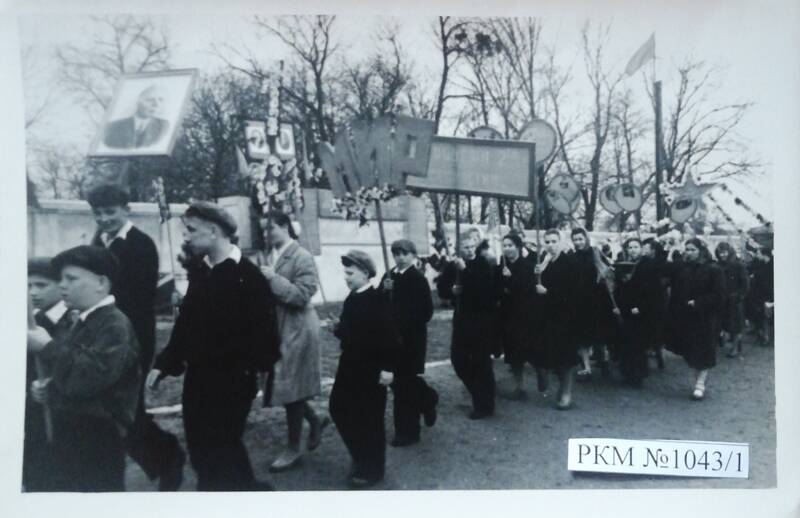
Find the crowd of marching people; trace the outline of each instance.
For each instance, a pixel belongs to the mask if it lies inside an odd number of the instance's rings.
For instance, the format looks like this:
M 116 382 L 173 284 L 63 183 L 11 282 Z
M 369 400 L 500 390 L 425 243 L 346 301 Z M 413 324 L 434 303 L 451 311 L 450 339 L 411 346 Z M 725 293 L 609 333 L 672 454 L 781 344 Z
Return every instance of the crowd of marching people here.
M 128 454 L 164 492 L 180 489 L 187 455 L 200 491 L 269 490 L 272 485 L 256 478 L 243 438 L 248 415 L 259 392 L 264 406 L 282 407 L 286 418 L 286 446 L 269 467 L 276 473 L 296 468 L 304 455 L 320 447 L 326 426 L 334 424 L 353 461 L 347 479 L 352 488 L 367 488 L 383 480 L 386 462 L 385 413 L 389 391 L 393 395 L 393 447 L 409 447 L 421 441 L 422 427 L 436 424 L 439 393 L 424 380 L 428 324 L 434 313 L 432 294 L 413 243 L 402 238 L 390 245 L 395 266 L 376 283 L 377 267 L 365 251 L 351 250 L 340 258 L 349 293 L 339 316 L 328 326 L 341 343 L 341 352 L 329 403 L 329 415 L 321 415 L 310 402 L 321 393 L 321 322 L 311 301 L 320 284 L 312 255 L 299 244 L 289 216 L 270 212 L 261 222 L 268 249 L 248 259 L 237 245 L 237 224 L 231 215 L 212 202 L 193 202 L 183 214 L 184 238 L 182 261 L 189 280 L 166 346 L 156 351 L 154 311 L 159 260 L 154 242 L 130 222 L 127 193 L 116 186 L 100 186 L 87 196 L 98 226 L 92 244 L 74 247 L 51 258 L 30 258 L 28 266 L 29 305 L 28 357 L 23 478 L 24 491 L 124 491 L 125 458 Z M 581 229 L 573 229 L 568 243 L 557 229 L 545 231 L 541 251 L 530 248 L 522 231 L 511 230 L 503 239 L 499 258 L 475 229 L 459 237 L 458 253 L 440 263 L 435 285 L 440 298 L 453 304 L 451 363 L 472 398 L 471 419 L 486 419 L 494 414 L 496 391 L 493 360 L 502 357 L 513 375 L 512 399 L 525 400 L 525 365 L 533 366 L 538 391 L 546 396 L 555 383 L 559 410 L 572 407 L 574 379 L 590 379 L 595 365 L 607 376 L 618 370 L 625 383 L 641 388 L 652 354 L 663 369 L 663 347 L 682 356 L 695 373 L 692 397 L 701 401 L 722 340 L 730 357 L 740 356 L 746 319 L 761 333 L 767 328 L 772 300 L 771 252 L 761 248 L 747 266 L 728 243 L 721 243 L 712 254 L 701 239 L 687 239 L 681 251 L 667 254 L 657 239 L 628 238 L 616 262 Z M 175 435 L 161 429 L 145 410 L 146 393 L 159 390 L 163 378 L 183 376 L 182 407 L 186 453 Z

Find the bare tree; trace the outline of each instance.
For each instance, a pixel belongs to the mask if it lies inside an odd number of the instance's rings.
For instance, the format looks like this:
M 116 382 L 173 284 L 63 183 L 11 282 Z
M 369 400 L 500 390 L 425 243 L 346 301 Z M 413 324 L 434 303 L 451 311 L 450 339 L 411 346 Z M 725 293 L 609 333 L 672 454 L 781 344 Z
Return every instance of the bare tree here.
M 753 103 L 749 101 L 729 103 L 715 103 L 710 100 L 718 90 L 722 75 L 719 68 L 698 60 L 688 59 L 677 67 L 678 80 L 673 99 L 668 109 L 663 158 L 667 181 L 682 181 L 688 171 L 704 175 L 711 180 L 730 178 L 741 179 L 759 170 L 761 164 L 753 158 L 746 143 L 737 135 L 735 130 Z
M 343 62 L 341 68 L 346 71 L 341 82 L 343 92 L 343 103 L 345 111 L 356 118 L 369 118 L 376 117 L 395 110 L 404 89 L 408 86 L 411 79 L 410 63 L 397 38 L 398 26 L 395 24 L 382 27 L 375 37 L 375 52 L 364 61 L 350 64 Z
M 149 18 L 130 15 L 91 16 L 96 30 L 90 42 L 82 45 L 68 44 L 59 47 L 55 52 L 60 68 L 60 81 L 63 88 L 74 95 L 76 101 L 86 108 L 88 114 L 96 121 L 109 102 L 113 93 L 113 88 L 120 76 L 131 73 L 167 69 L 170 62 L 170 40 L 166 29 Z

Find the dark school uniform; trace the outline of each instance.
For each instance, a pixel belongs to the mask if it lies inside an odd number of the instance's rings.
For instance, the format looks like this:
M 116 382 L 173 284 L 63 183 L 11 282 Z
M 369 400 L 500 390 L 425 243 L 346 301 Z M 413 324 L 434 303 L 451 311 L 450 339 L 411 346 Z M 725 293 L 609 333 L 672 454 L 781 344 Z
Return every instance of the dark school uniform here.
M 202 261 L 191 269 L 189 286 L 168 344 L 155 360 L 155 367 L 165 375 L 179 376 L 185 372 L 183 388 L 183 418 L 190 461 L 197 474 L 197 489 L 201 491 L 221 491 L 252 490 L 259 488 L 243 441 L 246 419 L 257 391 L 257 372 L 269 370 L 279 357 L 279 342 L 274 303 L 267 281 L 256 266 L 246 259 L 235 249 L 231 256 L 212 267 Z
M 495 381 L 491 358 L 493 339 L 492 335 L 496 305 L 496 286 L 493 269 L 485 258 L 478 256 L 466 262 L 466 268 L 460 272 L 461 295 L 457 296 L 453 318 L 453 330 L 451 346 L 451 361 L 455 371 L 470 393 L 474 410 L 479 413 L 488 414 L 493 413 L 495 404 Z
M 394 367 L 394 379 L 391 386 L 394 397 L 394 422 L 396 438 L 412 440 L 420 437 L 420 417 L 425 410 L 435 406 L 438 401 L 438 394 L 418 375 L 424 373 L 427 344 L 427 325 L 433 314 L 433 306 L 430 287 L 423 273 L 412 265 L 402 273 L 396 268 L 384 275 L 381 285 L 381 290 L 387 300 L 401 337 L 403 347 L 397 358 Z M 383 281 L 390 277 L 393 282 L 393 290 L 383 290 Z
M 385 451 L 386 447 L 384 418 L 387 393 L 386 388 L 379 383 L 380 371 L 392 371 L 403 348 L 402 340 L 391 316 L 391 310 L 386 303 L 384 295 L 370 285 L 362 291 L 351 292 L 344 301 L 339 323 L 334 332 L 341 342 L 341 351 L 334 383 L 330 397 L 330 414 L 353 460 L 353 476 L 372 481 L 381 481 L 385 472 Z
M 722 307 L 721 326 L 722 330 L 732 334 L 738 334 L 742 332 L 744 327 L 744 302 L 749 286 L 749 278 L 746 268 L 742 262 L 737 259 L 723 261 L 719 261 L 718 264 L 721 269 L 723 275 L 725 292 Z
M 36 355 L 28 353 L 26 364 L 26 389 L 23 454 L 23 484 L 25 492 L 51 491 L 51 446 L 48 442 L 43 407 L 32 399 L 29 393 L 31 385 L 39 376 L 36 367 Z M 60 301 L 52 307 L 38 311 L 34 316 L 37 325 L 45 329 L 53 339 L 62 339 L 70 329 L 72 323 L 69 312 L 63 302 Z
M 119 274 L 112 287 L 111 293 L 115 296 L 117 307 L 131 320 L 140 346 L 140 363 L 143 374 L 150 371 L 155 352 L 155 305 L 158 277 L 158 255 L 156 247 L 151 238 L 135 226 L 130 226 L 127 230 L 105 242 L 98 231 L 91 244 L 107 248 L 113 253 L 119 264 Z M 144 379 L 140 389 L 136 420 L 126 441 L 129 455 L 141 467 L 151 481 L 173 467 L 181 466 L 184 457 L 178 441 L 174 435 L 164 431 L 155 424 L 153 417 L 145 412 Z
M 82 321 L 78 321 L 64 337 L 51 341 L 39 354 L 52 378 L 48 386 L 48 399 L 53 421 L 52 469 L 54 491 L 124 491 L 125 453 L 124 438 L 134 421 L 141 375 L 138 357 L 138 343 L 131 324 L 127 317 L 111 303 L 93 310 Z

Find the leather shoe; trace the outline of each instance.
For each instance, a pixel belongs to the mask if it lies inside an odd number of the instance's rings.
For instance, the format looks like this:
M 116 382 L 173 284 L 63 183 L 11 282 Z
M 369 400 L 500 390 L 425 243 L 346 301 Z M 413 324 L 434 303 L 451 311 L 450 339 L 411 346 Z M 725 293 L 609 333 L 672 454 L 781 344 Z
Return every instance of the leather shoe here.
M 270 465 L 269 470 L 270 472 L 275 473 L 283 472 L 291 469 L 298 465 L 302 457 L 302 453 L 287 449 L 279 455 L 277 459 Z
M 378 478 L 368 478 L 360 476 L 354 476 L 349 479 L 349 484 L 352 489 L 366 489 L 380 483 L 383 479 L 382 477 Z
M 426 426 L 431 427 L 436 423 L 437 417 L 438 394 L 434 394 L 434 400 L 431 405 L 425 408 L 423 413 L 424 421 Z
M 482 411 L 474 410 L 468 415 L 469 419 L 474 420 L 484 419 L 485 418 L 490 417 L 495 413 L 492 411 Z
M 390 442 L 391 446 L 396 447 L 400 447 L 409 446 L 420 442 L 420 436 L 415 437 L 411 437 L 397 436 Z
M 182 484 L 183 478 L 183 468 L 185 463 L 186 457 L 184 453 L 181 449 L 177 449 L 177 454 L 172 462 L 165 466 L 159 475 L 158 490 L 164 492 L 173 491 L 177 491 Z

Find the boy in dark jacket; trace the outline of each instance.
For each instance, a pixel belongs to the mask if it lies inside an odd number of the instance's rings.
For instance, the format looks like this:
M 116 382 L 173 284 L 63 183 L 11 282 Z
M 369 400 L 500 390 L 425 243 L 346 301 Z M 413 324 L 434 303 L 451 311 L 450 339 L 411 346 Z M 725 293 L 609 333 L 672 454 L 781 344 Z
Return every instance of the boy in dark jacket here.
M 436 419 L 437 392 L 429 386 L 420 375 L 424 372 L 427 341 L 427 325 L 433 314 L 431 291 L 425 276 L 415 267 L 416 255 L 416 247 L 410 240 L 400 239 L 391 244 L 391 250 L 397 267 L 384 275 L 380 288 L 388 302 L 402 339 L 403 348 L 394 369 L 394 380 L 391 386 L 394 396 L 394 416 L 395 436 L 391 444 L 396 447 L 400 447 L 414 444 L 420 441 L 420 416 L 424 414 L 426 425 L 432 426 Z
M 23 464 L 23 485 L 26 492 L 46 491 L 50 489 L 50 481 L 52 477 L 52 470 L 50 464 L 50 446 L 48 442 L 46 425 L 42 406 L 34 401 L 30 396 L 28 389 L 38 377 L 36 355 L 28 354 L 26 369 L 26 392 Z M 53 268 L 49 257 L 35 257 L 28 260 L 28 290 L 36 325 L 41 326 L 54 339 L 63 338 L 71 327 L 70 313 L 60 294 L 59 285 L 59 272 Z
M 334 334 L 340 339 L 342 350 L 330 399 L 330 414 L 353 460 L 353 468 L 349 480 L 351 487 L 358 489 L 372 486 L 383 480 L 385 469 L 385 434 L 384 417 L 387 393 L 386 388 L 393 380 L 392 371 L 402 344 L 383 294 L 371 286 L 369 281 L 376 273 L 374 262 L 366 253 L 352 249 L 340 259 L 345 268 L 345 281 L 351 292 L 345 300 L 339 322 L 334 326 Z
M 53 262 L 61 277 L 60 285 L 66 306 L 81 313 L 75 324 L 63 338 L 54 340 L 40 325 L 28 332 L 28 348 L 30 353 L 39 354 L 50 377 L 36 380 L 31 388 L 32 397 L 36 402 L 48 405 L 52 412 L 53 438 L 52 472 L 56 475 L 52 489 L 59 491 L 124 491 L 125 451 L 123 440 L 134 420 L 141 374 L 138 361 L 138 344 L 130 321 L 115 305 L 115 299 L 110 293 L 117 271 L 116 259 L 106 249 L 89 246 L 79 246 L 59 254 Z
M 132 224 L 129 218 L 128 194 L 116 185 L 101 185 L 90 192 L 87 198 L 95 218 L 97 229 L 92 244 L 109 250 L 116 258 L 119 264 L 120 275 L 112 290 L 118 308 L 130 319 L 140 346 L 140 365 L 143 373 L 149 372 L 155 352 L 155 302 L 158 278 L 158 256 L 156 246 L 151 238 Z M 158 478 L 160 491 L 173 491 L 180 487 L 185 456 L 175 436 L 160 429 L 144 408 L 144 385 L 141 386 L 135 424 L 127 440 L 128 454 L 136 461 L 151 480 Z

